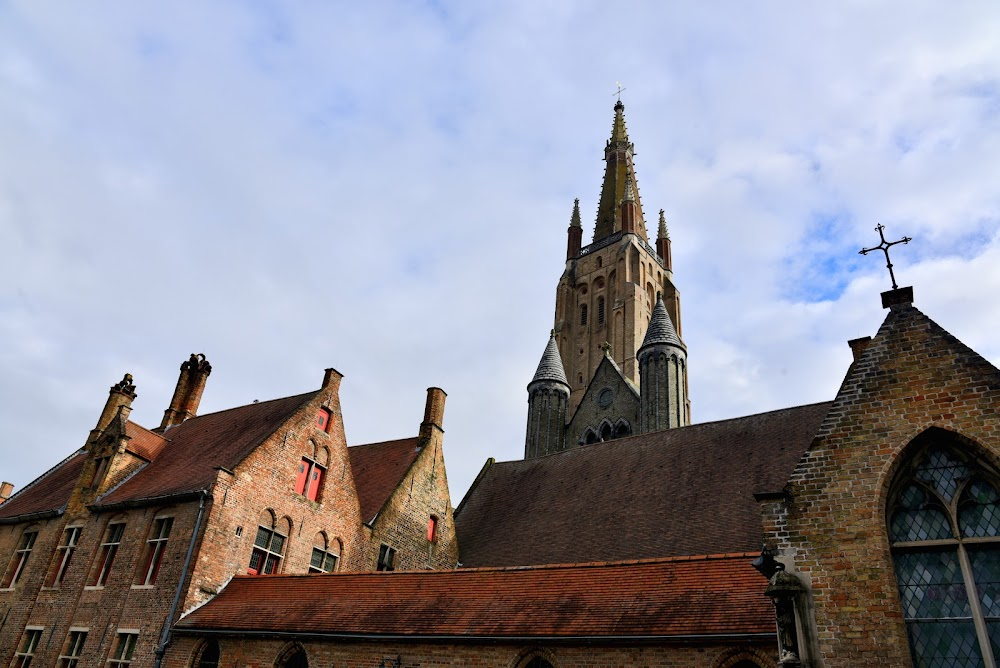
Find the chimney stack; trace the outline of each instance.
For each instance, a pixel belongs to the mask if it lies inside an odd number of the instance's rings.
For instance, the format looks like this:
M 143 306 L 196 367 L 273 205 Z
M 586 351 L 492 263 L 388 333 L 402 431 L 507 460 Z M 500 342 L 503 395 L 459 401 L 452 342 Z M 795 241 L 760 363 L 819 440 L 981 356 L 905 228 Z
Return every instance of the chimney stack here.
M 443 433 L 443 420 L 446 397 L 446 393 L 441 389 L 436 387 L 431 387 L 427 389 L 424 419 L 420 426 L 419 439 L 421 445 L 430 437 L 433 428 L 436 428 Z
M 4 503 L 8 499 L 10 498 L 13 493 L 14 486 L 12 483 L 4 481 L 5 482 L 0 483 L 0 504 Z
M 212 369 L 204 354 L 192 354 L 189 359 L 181 365 L 179 378 L 169 407 L 165 412 L 160 426 L 157 431 L 162 432 L 171 427 L 180 424 L 189 418 L 196 416 L 203 392 Z
M 131 374 L 126 373 L 121 381 L 110 388 L 108 399 L 97 424 L 94 431 L 104 431 L 112 421 L 118 414 L 120 406 L 125 406 L 130 410 L 132 401 L 137 397 Z
M 848 343 L 852 350 L 853 356 L 853 361 L 856 362 L 860 359 L 864 351 L 870 343 L 873 338 L 870 336 L 865 336 L 857 339 L 849 340 Z

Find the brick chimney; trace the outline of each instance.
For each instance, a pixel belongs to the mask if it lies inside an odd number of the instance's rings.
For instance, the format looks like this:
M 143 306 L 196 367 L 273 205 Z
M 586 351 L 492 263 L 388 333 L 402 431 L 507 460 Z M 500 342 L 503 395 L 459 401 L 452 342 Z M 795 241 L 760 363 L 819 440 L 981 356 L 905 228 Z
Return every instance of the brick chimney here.
M 14 486 L 12 483 L 4 481 L 5 482 L 0 483 L 0 504 L 4 503 L 8 499 L 10 498 L 13 493 Z
M 850 340 L 849 339 L 848 344 L 852 350 L 853 356 L 853 361 L 857 363 L 864 351 L 870 343 L 873 337 L 868 336 L 859 338 Z
M 96 432 L 104 431 L 112 421 L 118 415 L 120 407 L 124 406 L 131 411 L 131 403 L 137 396 L 131 374 L 126 373 L 121 381 L 110 388 L 108 399 L 97 424 L 94 430 Z
M 173 426 L 180 424 L 189 418 L 196 416 L 203 392 L 212 369 L 204 354 L 192 354 L 189 359 L 181 365 L 179 378 L 169 407 L 165 412 L 160 426 L 156 431 L 162 432 Z
M 443 433 L 443 420 L 446 397 L 446 393 L 441 389 L 436 387 L 431 387 L 427 389 L 424 419 L 420 426 L 419 437 L 418 439 L 421 445 L 432 435 L 434 427 Z

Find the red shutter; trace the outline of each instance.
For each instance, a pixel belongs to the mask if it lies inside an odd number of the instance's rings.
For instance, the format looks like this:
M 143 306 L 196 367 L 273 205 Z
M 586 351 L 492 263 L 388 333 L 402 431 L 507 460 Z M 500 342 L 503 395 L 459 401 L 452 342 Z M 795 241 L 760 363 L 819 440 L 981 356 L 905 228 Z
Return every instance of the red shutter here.
M 430 542 L 434 542 L 436 538 L 436 529 L 437 519 L 433 516 L 429 518 L 427 530 L 427 540 Z
M 317 500 L 322 480 L 322 469 L 317 466 L 313 466 L 311 471 L 309 483 L 305 494 L 307 498 L 313 501 Z
M 304 459 L 300 462 L 299 469 L 296 481 L 294 491 L 299 494 L 303 494 L 306 486 L 309 466 L 307 461 Z

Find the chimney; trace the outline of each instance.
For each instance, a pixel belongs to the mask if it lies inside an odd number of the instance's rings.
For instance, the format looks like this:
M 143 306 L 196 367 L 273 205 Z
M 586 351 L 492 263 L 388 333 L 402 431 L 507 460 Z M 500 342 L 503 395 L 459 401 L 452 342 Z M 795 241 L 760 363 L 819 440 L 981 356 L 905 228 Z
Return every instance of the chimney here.
M 334 393 L 338 393 L 341 380 L 342 380 L 343 376 L 340 372 L 333 368 L 325 369 L 323 381 L 321 387 L 324 388 L 331 388 Z
M 848 341 L 848 345 L 851 347 L 853 354 L 853 361 L 856 362 L 860 359 L 864 351 L 868 346 L 873 338 L 869 336 L 859 338 Z
M 13 493 L 14 486 L 12 483 L 4 481 L 5 482 L 0 483 L 0 504 L 4 503 L 8 499 L 10 498 Z
M 171 427 L 175 426 L 196 415 L 205 386 L 212 369 L 204 354 L 192 354 L 189 359 L 181 365 L 179 378 L 169 407 L 165 412 L 158 431 L 162 432 Z
M 433 427 L 443 432 L 443 420 L 446 397 L 446 393 L 441 389 L 436 387 L 427 388 L 427 394 L 424 418 L 420 426 L 419 439 L 421 444 L 431 436 Z
M 125 406 L 130 410 L 132 401 L 137 397 L 131 374 L 126 373 L 121 381 L 110 388 L 108 399 L 97 424 L 94 431 L 104 431 L 112 421 L 118 414 L 120 406 Z

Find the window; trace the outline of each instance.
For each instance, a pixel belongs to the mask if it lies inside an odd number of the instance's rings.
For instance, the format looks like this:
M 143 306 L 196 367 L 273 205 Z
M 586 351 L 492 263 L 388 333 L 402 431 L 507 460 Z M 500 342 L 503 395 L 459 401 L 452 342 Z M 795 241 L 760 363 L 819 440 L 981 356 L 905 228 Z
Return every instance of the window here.
M 220 658 L 220 647 L 218 641 L 214 639 L 210 639 L 205 642 L 200 651 L 194 664 L 195 668 L 217 668 Z
M 91 586 L 103 587 L 106 583 L 111 571 L 118 550 L 120 546 L 125 526 L 124 523 L 117 522 L 109 524 L 103 541 L 101 545 L 99 557 L 91 581 Z
M 56 556 L 56 563 L 49 586 L 54 587 L 60 586 L 67 572 L 73 556 L 76 550 L 83 527 L 76 527 L 69 527 L 65 529 L 62 541 L 57 549 Z
M 71 629 L 65 650 L 60 656 L 58 664 L 59 668 L 76 668 L 78 662 L 80 658 L 87 635 L 87 631 Z
M 957 666 L 994 665 L 1000 640 L 1000 496 L 997 475 L 978 462 L 949 446 L 954 439 L 940 430 L 926 431 L 908 468 L 901 471 L 890 495 L 887 520 L 897 584 L 914 665 Z
M 384 544 L 381 544 L 377 566 L 377 571 L 393 571 L 396 553 L 395 549 Z
M 327 408 L 320 408 L 317 413 L 316 426 L 324 432 L 329 432 L 331 413 Z
M 548 661 L 541 657 L 536 656 L 524 665 L 524 668 L 553 668 L 553 665 Z
M 248 572 L 255 575 L 260 574 L 267 575 L 277 573 L 282 559 L 285 545 L 290 528 L 286 519 L 277 524 L 270 510 L 265 510 L 261 517 L 251 556 Z
M 159 517 L 154 520 L 149 537 L 147 540 L 145 554 L 139 574 L 137 585 L 153 585 L 157 577 L 172 526 L 173 518 L 169 517 Z
M 311 455 L 302 458 L 299 465 L 294 491 L 313 501 L 319 501 L 320 493 L 329 456 L 326 448 L 317 446 L 314 442 L 310 441 L 312 451 Z
M 111 657 L 107 663 L 113 668 L 127 668 L 131 663 L 135 647 L 138 637 L 138 631 L 119 631 L 117 637 L 117 641 Z
M 16 652 L 12 668 L 29 668 L 34 654 L 42 634 L 42 628 L 35 627 L 31 628 L 26 628 L 24 634 L 21 645 Z
M 315 539 L 308 571 L 314 573 L 332 572 L 336 571 L 340 553 L 340 549 L 339 542 L 335 539 L 332 544 L 328 547 L 326 536 L 322 532 L 317 534 Z
M 431 515 L 428 521 L 427 532 L 427 540 L 432 543 L 436 541 L 437 537 L 437 531 L 438 517 Z
M 580 325 L 587 325 L 587 304 L 582 304 L 580 308 Z
M 2 588 L 9 588 L 14 586 L 19 580 L 26 566 L 38 534 L 37 531 L 25 531 L 22 536 L 17 548 L 12 556 L 2 582 Z
M 599 326 L 605 323 L 605 301 L 604 297 L 598 297 L 598 313 L 597 317 Z
M 94 487 L 100 483 L 107 469 L 111 457 L 102 457 L 97 460 L 92 478 L 89 486 Z

